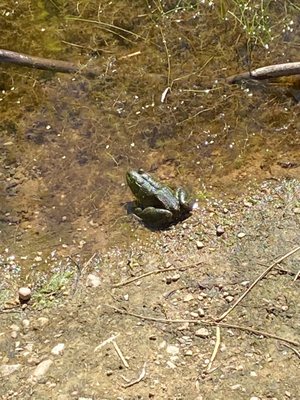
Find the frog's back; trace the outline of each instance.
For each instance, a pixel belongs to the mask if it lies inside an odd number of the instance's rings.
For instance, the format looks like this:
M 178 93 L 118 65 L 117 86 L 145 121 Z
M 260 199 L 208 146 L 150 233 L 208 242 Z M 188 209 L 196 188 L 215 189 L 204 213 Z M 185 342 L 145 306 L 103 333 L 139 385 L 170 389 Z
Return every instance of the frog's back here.
M 180 210 L 180 206 L 178 201 L 173 192 L 170 188 L 166 186 L 158 190 L 156 195 L 157 199 L 160 203 L 160 207 L 173 212 L 175 211 L 176 212 Z

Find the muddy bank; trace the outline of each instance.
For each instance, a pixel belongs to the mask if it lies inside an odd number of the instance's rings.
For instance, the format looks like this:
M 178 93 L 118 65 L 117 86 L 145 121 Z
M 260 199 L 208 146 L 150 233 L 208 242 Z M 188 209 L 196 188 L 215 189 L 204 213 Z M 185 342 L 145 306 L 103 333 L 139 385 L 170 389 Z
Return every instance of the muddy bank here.
M 300 202 L 299 181 L 291 180 L 278 183 L 266 182 L 259 190 L 246 192 L 242 199 L 233 201 L 211 200 L 194 212 L 191 218 L 167 231 L 149 233 L 145 239 L 141 234 L 145 228 L 131 220 L 135 238 L 130 247 L 114 247 L 95 264 L 91 263 L 77 282 L 74 274 L 48 301 L 47 306 L 33 299 L 22 312 L 17 306 L 14 313 L 1 314 L 1 364 L 14 366 L 15 370 L 1 370 L 3 382 L 1 395 L 3 399 L 18 397 L 38 399 L 42 398 L 77 399 L 81 398 L 106 399 L 122 398 L 127 399 L 216 399 L 235 398 L 239 399 L 298 398 L 298 348 L 300 323 L 299 318 L 299 253 L 294 254 L 272 270 L 222 322 L 247 327 L 275 335 L 277 340 L 230 327 L 221 327 L 220 342 L 214 361 L 209 365 L 216 342 L 216 327 L 200 324 L 224 313 L 247 288 L 273 261 L 299 245 L 299 206 Z M 155 322 L 118 314 L 107 305 L 156 319 L 180 319 L 201 321 L 196 324 L 181 322 L 176 324 Z M 86 279 L 88 273 L 98 276 L 97 287 L 91 288 Z M 217 235 L 218 226 L 223 226 L 223 235 Z M 119 354 L 113 342 L 117 343 Z

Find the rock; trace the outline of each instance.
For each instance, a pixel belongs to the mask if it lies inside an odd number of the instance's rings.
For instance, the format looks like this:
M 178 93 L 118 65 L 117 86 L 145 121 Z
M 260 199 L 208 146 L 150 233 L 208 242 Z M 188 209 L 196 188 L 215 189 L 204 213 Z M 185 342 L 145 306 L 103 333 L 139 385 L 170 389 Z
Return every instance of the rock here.
M 173 356 L 179 354 L 180 348 L 175 345 L 168 345 L 166 349 L 167 353 L 173 355 Z
M 202 317 L 205 315 L 205 311 L 201 308 L 197 308 L 199 309 L 197 311 L 199 316 Z
M 198 249 L 201 249 L 205 246 L 203 242 L 201 241 L 196 241 L 196 245 Z
M 53 361 L 49 359 L 48 359 L 39 363 L 38 365 L 33 372 L 32 376 L 30 378 L 31 381 L 35 381 L 41 378 L 46 374 L 50 367 L 53 363 Z
M 28 287 L 21 287 L 18 292 L 19 293 L 19 297 L 20 301 L 24 301 L 22 302 L 29 301 L 31 297 L 31 295 L 32 293 L 30 288 Z
M 12 331 L 11 333 L 11 337 L 12 339 L 16 339 L 18 335 L 18 332 L 16 331 Z
M 242 238 L 246 236 L 247 235 L 243 232 L 240 232 L 237 234 L 238 238 Z
M 24 330 L 28 330 L 30 326 L 30 321 L 28 319 L 24 319 L 23 321 L 22 319 L 22 323 Z
M 223 226 L 219 225 L 217 225 L 216 230 L 217 237 L 218 236 L 220 236 L 224 234 L 225 232 L 225 230 Z
M 189 327 L 189 323 L 187 322 L 185 323 L 184 323 L 176 328 L 178 329 L 176 330 L 180 331 L 187 330 Z
M 166 283 L 168 284 L 172 284 L 170 283 L 175 282 L 179 280 L 181 276 L 179 273 L 175 273 L 174 275 L 166 277 Z
M 91 287 L 95 288 L 100 286 L 101 282 L 100 277 L 96 275 L 92 274 L 87 275 L 86 284 L 87 287 Z
M 234 297 L 230 295 L 229 295 L 225 297 L 226 301 L 229 303 L 233 301 L 234 299 Z
M 0 376 L 3 377 L 8 376 L 18 370 L 21 366 L 21 364 L 4 364 L 0 366 Z
M 58 343 L 57 345 L 52 348 L 51 353 L 54 355 L 62 355 L 64 351 L 65 346 L 66 345 L 62 343 Z
M 41 328 L 48 324 L 49 323 L 49 319 L 45 317 L 39 317 L 37 320 L 39 327 L 41 327 Z
M 293 209 L 294 214 L 300 214 L 300 207 L 297 207 Z
M 199 316 L 197 312 L 190 312 L 191 317 L 197 318 Z
M 198 329 L 195 333 L 195 336 L 203 338 L 206 338 L 210 336 L 210 333 L 208 329 L 206 328 L 202 328 Z
M 183 299 L 184 302 L 188 302 L 194 299 L 194 296 L 191 294 L 187 294 Z
M 175 369 L 176 367 L 176 366 L 173 362 L 169 361 L 166 362 L 168 363 L 166 363 L 169 368 L 171 369 Z

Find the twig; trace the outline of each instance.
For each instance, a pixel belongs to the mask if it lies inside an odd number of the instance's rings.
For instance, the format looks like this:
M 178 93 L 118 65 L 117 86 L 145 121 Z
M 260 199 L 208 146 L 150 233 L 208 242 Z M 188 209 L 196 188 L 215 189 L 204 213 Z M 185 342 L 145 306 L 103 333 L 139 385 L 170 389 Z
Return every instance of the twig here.
M 129 55 L 125 55 L 118 58 L 120 60 L 129 58 L 140 55 L 141 53 L 141 51 L 136 51 L 136 52 L 128 54 Z
M 171 267 L 163 269 L 158 269 L 146 272 L 146 273 L 140 275 L 129 279 L 125 281 L 120 282 L 112 286 L 114 288 L 118 288 L 126 285 L 136 281 L 153 274 L 156 274 L 165 272 L 178 270 L 185 269 L 198 266 L 199 265 L 203 263 L 201 262 L 199 262 L 195 264 L 186 265 L 188 266 Z
M 261 80 L 271 78 L 287 76 L 296 75 L 300 74 L 300 62 L 292 62 L 290 63 L 271 65 L 259 68 L 252 71 L 239 74 L 228 77 L 226 80 L 228 83 L 233 84 L 238 83 L 243 80 L 250 79 Z
M 0 49 L 0 62 L 7 63 L 16 64 L 22 66 L 34 68 L 34 69 L 49 70 L 56 72 L 69 73 L 82 72 L 87 75 L 94 76 L 98 74 L 94 71 L 87 69 L 83 66 L 77 65 L 76 64 L 64 61 L 44 58 L 32 56 L 25 54 L 2 49 Z
M 115 341 L 114 339 L 112 342 L 115 349 L 118 355 L 126 368 L 129 368 L 129 366 L 119 347 Z
M 295 276 L 293 281 L 295 281 L 299 278 L 300 274 L 300 269 Z
M 122 388 L 127 388 L 134 385 L 138 383 L 143 379 L 144 379 L 144 378 L 146 374 L 146 361 L 143 366 L 140 374 L 138 378 L 134 380 L 129 382 L 127 384 L 121 385 L 124 387 Z
M 234 303 L 230 308 L 219 317 L 215 318 L 215 321 L 218 322 L 222 321 L 228 314 L 232 312 L 235 308 L 247 295 L 257 284 L 257 283 L 265 277 L 274 267 L 293 254 L 300 250 L 300 246 L 298 246 L 298 247 L 292 250 L 271 264 L 247 289 Z
M 103 347 L 108 344 L 114 341 L 119 335 L 118 333 L 117 335 L 113 335 L 109 338 L 104 341 L 97 346 L 96 347 L 94 350 L 94 352 L 95 352 Z
M 81 273 L 83 274 L 89 265 L 93 260 L 97 254 L 96 251 L 85 263 L 82 269 L 82 272 Z
M 292 350 L 298 357 L 300 360 L 300 352 L 291 346 L 286 343 L 283 343 L 284 346 Z
M 9 313 L 20 313 L 21 311 L 22 310 L 14 309 L 2 309 L 4 310 L 0 310 L 0 314 Z
M 218 322 L 214 320 L 190 319 L 168 319 L 151 317 L 138 314 L 126 311 L 110 305 L 106 304 L 105 306 L 115 310 L 116 312 L 134 317 L 139 319 L 146 320 L 154 322 L 165 323 L 165 324 L 170 323 L 180 324 L 187 323 L 202 325 L 207 326 L 216 326 L 233 329 L 239 330 L 271 338 L 284 342 L 297 346 L 300 346 L 300 343 L 295 341 L 280 337 L 276 335 L 267 332 L 254 329 L 254 328 L 243 326 L 227 323 Z
M 210 369 L 212 368 L 213 361 L 215 360 L 221 341 L 220 328 L 218 325 L 216 328 L 216 341 L 214 349 L 208 365 L 207 368 L 206 373 L 210 373 L 214 370 Z

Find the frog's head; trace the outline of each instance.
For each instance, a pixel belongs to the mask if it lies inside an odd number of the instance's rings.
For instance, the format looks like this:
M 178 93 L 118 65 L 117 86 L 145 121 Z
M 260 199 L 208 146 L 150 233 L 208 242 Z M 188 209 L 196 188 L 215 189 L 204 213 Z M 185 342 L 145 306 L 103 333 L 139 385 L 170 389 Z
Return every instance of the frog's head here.
M 140 171 L 131 170 L 127 172 L 126 176 L 126 180 L 129 187 L 133 193 L 134 194 L 136 194 L 140 192 L 142 185 L 143 187 L 144 179 L 142 175 L 141 175 Z

